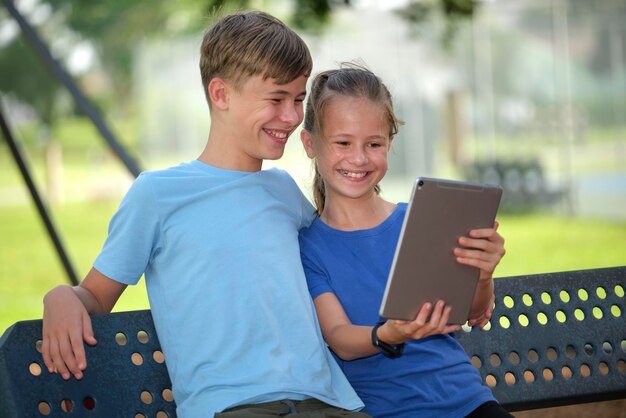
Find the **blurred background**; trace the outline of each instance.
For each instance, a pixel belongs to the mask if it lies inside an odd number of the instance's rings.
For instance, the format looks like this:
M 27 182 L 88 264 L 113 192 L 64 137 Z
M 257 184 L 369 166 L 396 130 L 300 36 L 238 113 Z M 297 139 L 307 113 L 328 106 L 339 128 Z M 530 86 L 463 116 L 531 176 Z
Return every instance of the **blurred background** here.
M 499 217 L 508 252 L 495 273 L 500 276 L 626 265 L 626 4 L 625 0 L 297 0 L 186 0 L 172 1 L 2 0 L 0 8 L 0 105 L 5 124 L 0 149 L 0 334 L 15 321 L 42 317 L 42 296 L 53 286 L 84 276 L 105 240 L 108 222 L 137 171 L 163 168 L 196 158 L 205 144 L 210 122 L 198 71 L 199 48 L 203 31 L 212 20 L 212 10 L 260 9 L 276 15 L 300 33 L 310 47 L 317 73 L 347 60 L 359 60 L 383 78 L 393 94 L 398 115 L 406 122 L 395 139 L 388 175 L 382 185 L 383 195 L 391 201 L 407 201 L 414 177 L 422 175 L 500 183 L 505 190 Z M 295 133 L 282 160 L 265 165 L 286 168 L 309 196 L 311 168 Z M 17 163 L 20 155 L 49 216 L 48 226 L 58 233 L 57 247 L 65 249 L 65 262 L 60 258 Z M 142 284 L 126 292 L 115 310 L 139 309 L 148 307 Z M 103 138 L 108 134 L 127 153 L 125 163 Z M 88 115 L 99 116 L 104 127 L 95 125 Z M 8 132 L 13 138 L 17 152 L 9 148 Z

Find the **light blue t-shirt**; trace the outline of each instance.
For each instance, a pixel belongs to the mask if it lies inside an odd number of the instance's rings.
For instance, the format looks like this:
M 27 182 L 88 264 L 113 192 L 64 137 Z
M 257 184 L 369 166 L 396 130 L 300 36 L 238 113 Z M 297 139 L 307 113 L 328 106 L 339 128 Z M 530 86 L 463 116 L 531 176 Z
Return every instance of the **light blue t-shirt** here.
M 479 373 L 472 365 L 467 354 L 451 333 L 406 342 L 402 356 L 393 359 L 385 357 L 382 353 L 350 361 L 344 361 L 337 357 L 339 364 L 365 405 L 365 412 L 376 418 L 453 418 L 464 417 L 485 402 L 494 400 L 491 390 L 483 384 Z M 400 203 L 392 214 L 381 224 L 371 229 L 352 231 L 344 231 L 331 228 L 319 219 L 301 231 L 300 239 L 302 258 L 310 292 L 314 298 L 328 291 L 336 295 L 352 323 L 356 325 L 371 326 L 382 319 L 378 313 L 407 207 L 406 203 Z
M 311 397 L 348 410 L 358 410 L 363 406 L 324 344 L 312 301 L 308 292 L 299 253 L 298 230 L 311 223 L 313 209 L 290 176 L 282 170 L 274 169 L 250 173 L 218 169 L 197 160 L 164 170 L 144 173 L 133 184 L 110 223 L 108 239 L 93 266 L 103 274 L 121 283 L 136 284 L 144 272 L 153 318 L 172 382 L 178 417 L 185 418 L 207 417 L 233 406 L 286 399 L 299 400 Z

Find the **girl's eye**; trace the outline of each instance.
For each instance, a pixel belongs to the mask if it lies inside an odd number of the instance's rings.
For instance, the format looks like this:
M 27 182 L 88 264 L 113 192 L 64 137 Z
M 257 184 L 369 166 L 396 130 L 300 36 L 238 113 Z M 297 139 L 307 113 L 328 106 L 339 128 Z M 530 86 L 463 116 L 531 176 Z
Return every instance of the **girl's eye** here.
M 377 143 L 371 143 L 368 145 L 372 148 L 377 148 L 381 146 L 381 144 Z

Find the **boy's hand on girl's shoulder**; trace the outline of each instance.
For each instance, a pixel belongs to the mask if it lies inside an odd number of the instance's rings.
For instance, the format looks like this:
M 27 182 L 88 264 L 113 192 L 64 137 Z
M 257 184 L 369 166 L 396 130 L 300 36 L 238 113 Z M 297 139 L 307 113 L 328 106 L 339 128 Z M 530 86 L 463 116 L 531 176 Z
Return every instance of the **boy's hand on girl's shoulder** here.
M 505 240 L 497 231 L 499 225 L 497 220 L 492 228 L 477 229 L 470 231 L 469 236 L 460 237 L 458 241 L 460 247 L 454 248 L 454 253 L 459 263 L 475 267 L 480 269 L 480 281 L 491 280 L 496 267 L 506 252 L 504 246 Z
M 42 353 L 45 365 L 50 373 L 58 373 L 67 381 L 73 373 L 76 379 L 82 379 L 83 373 L 87 365 L 83 341 L 91 345 L 95 345 L 97 341 L 94 337 L 90 318 L 85 307 L 73 289 L 65 284 L 54 288 L 44 297 L 43 335 Z

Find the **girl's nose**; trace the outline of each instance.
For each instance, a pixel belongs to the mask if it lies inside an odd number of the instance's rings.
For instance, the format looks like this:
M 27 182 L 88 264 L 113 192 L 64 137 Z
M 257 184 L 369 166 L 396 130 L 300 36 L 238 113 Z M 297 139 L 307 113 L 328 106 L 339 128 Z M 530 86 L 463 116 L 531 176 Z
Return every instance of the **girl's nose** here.
M 359 148 L 355 148 L 351 154 L 350 157 L 350 161 L 354 164 L 359 165 L 366 164 L 368 161 L 367 153 L 363 149 Z

